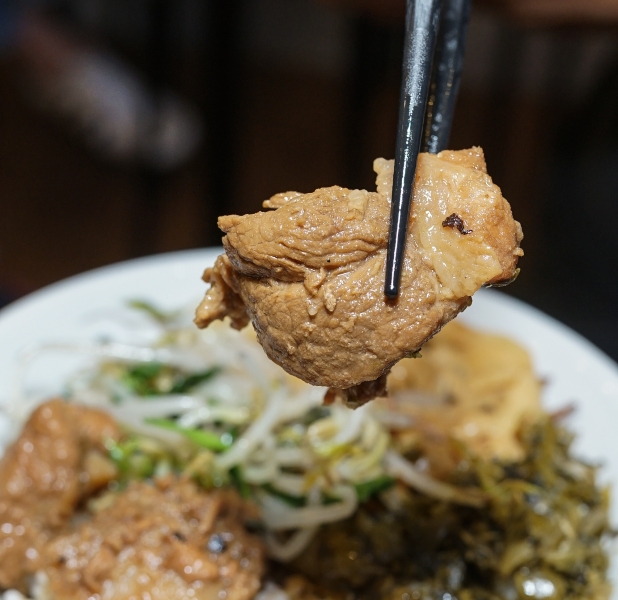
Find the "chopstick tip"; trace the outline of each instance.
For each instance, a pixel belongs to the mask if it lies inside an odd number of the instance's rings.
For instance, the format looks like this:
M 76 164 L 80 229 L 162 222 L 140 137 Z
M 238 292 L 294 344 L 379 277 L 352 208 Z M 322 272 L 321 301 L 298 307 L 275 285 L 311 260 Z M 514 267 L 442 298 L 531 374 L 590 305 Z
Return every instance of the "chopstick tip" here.
M 387 298 L 392 299 L 396 298 L 399 293 L 399 287 L 397 283 L 393 282 L 387 281 L 385 285 L 384 293 Z

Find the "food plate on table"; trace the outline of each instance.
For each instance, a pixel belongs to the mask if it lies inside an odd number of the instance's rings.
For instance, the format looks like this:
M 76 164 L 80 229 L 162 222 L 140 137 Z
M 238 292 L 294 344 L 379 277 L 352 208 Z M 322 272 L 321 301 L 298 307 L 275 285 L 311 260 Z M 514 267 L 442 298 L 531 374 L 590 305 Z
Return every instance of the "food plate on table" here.
M 221 249 L 203 249 L 150 257 L 109 266 L 76 276 L 48 287 L 8 306 L 0 314 L 0 404 L 8 415 L 29 408 L 24 404 L 15 406 L 15 398 L 43 399 L 63 393 L 68 377 L 93 358 L 81 356 L 69 348 L 76 344 L 93 344 L 104 340 L 137 345 L 152 343 L 161 332 L 151 322 L 126 310 L 127 303 L 136 300 L 145 301 L 167 312 L 196 306 L 205 291 L 205 284 L 199 279 L 205 266 L 213 263 Z M 572 404 L 577 408 L 567 420 L 569 428 L 576 431 L 575 454 L 603 465 L 600 474 L 601 480 L 615 485 L 618 481 L 618 437 L 615 432 L 618 415 L 618 366 L 589 342 L 560 323 L 529 306 L 494 290 L 482 290 L 458 320 L 478 330 L 507 335 L 529 351 L 537 374 L 544 382 L 543 403 L 547 411 L 558 411 Z M 0 446 L 15 436 L 8 417 L 0 415 Z M 613 523 L 618 523 L 618 508 L 614 503 L 611 514 Z M 42 346 L 55 348 L 54 352 L 39 352 Z

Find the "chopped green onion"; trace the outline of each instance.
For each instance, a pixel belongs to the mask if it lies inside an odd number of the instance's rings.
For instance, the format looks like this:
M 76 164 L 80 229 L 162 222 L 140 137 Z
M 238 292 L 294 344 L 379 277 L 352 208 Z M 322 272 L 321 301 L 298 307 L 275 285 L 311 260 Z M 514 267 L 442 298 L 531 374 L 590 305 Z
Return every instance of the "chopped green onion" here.
M 144 312 L 161 324 L 166 324 L 175 319 L 178 315 L 178 311 L 166 312 L 159 309 L 151 303 L 147 301 L 138 299 L 133 299 L 128 302 L 128 307 Z
M 125 386 L 131 391 L 140 396 L 152 396 L 166 394 L 183 394 L 191 391 L 200 384 L 212 378 L 221 371 L 221 367 L 215 366 L 197 373 L 186 374 L 158 362 L 150 362 L 129 367 L 123 375 L 122 380 Z
M 110 458 L 116 465 L 120 474 L 124 477 L 129 479 L 133 477 L 146 478 L 151 476 L 155 469 L 157 457 L 149 453 L 144 451 L 140 444 L 140 440 L 131 437 L 131 439 L 118 443 L 110 439 L 105 444 Z
M 312 425 L 315 421 L 331 416 L 331 410 L 327 407 L 322 406 L 318 406 L 310 409 L 302 419 L 302 423 L 306 426 Z
M 173 386 L 169 392 L 173 394 L 180 394 L 189 392 L 198 385 L 210 379 L 220 373 L 222 369 L 218 365 L 201 372 L 192 374 L 184 377 L 177 378 Z
M 156 386 L 155 378 L 160 374 L 163 368 L 163 364 L 156 362 L 137 365 L 129 368 L 122 378 L 123 382 L 127 388 L 138 395 L 143 396 L 155 395 L 160 393 Z
M 273 496 L 279 499 L 293 507 L 299 508 L 306 505 L 306 500 L 304 497 L 292 495 L 282 492 L 270 484 L 265 484 L 261 486 L 268 494 Z
M 230 436 L 225 434 L 220 435 L 212 432 L 200 429 L 190 429 L 179 426 L 176 421 L 170 419 L 150 418 L 145 420 L 146 423 L 152 425 L 182 434 L 190 441 L 199 446 L 215 452 L 222 452 L 228 449 L 233 441 Z
M 395 483 L 395 479 L 389 476 L 384 475 L 368 481 L 357 484 L 355 486 L 356 491 L 359 502 L 364 502 L 374 495 L 391 487 Z
M 242 471 L 241 467 L 237 465 L 233 467 L 229 470 L 230 479 L 232 484 L 238 491 L 242 498 L 247 499 L 251 498 L 251 489 L 248 483 L 244 479 L 242 475 Z

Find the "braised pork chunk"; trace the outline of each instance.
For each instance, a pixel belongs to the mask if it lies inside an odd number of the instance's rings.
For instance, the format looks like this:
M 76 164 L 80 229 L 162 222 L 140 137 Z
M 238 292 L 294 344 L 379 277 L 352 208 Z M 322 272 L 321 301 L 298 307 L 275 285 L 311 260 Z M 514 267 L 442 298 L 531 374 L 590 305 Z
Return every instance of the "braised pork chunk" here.
M 108 439 L 117 439 L 120 434 L 119 426 L 103 412 L 68 403 L 58 399 L 43 404 L 31 416 L 19 438 L 8 449 L 0 464 L 0 589 L 14 587 L 25 590 L 28 576 L 42 565 L 41 552 L 46 543 L 67 525 L 80 501 L 107 483 L 116 476 L 115 466 L 108 460 L 104 444 Z
M 94 517 L 66 534 L 56 538 L 46 548 L 47 595 L 52 600 L 85 600 L 95 597 L 101 600 L 144 598 L 155 600 L 170 600 L 192 598 L 199 600 L 251 600 L 259 589 L 265 566 L 262 544 L 244 529 L 243 521 L 246 516 L 246 506 L 235 492 L 230 490 L 209 493 L 199 489 L 192 481 L 170 479 L 155 483 L 132 482 L 126 491 L 112 495 Z
M 393 161 L 375 160 L 378 192 L 331 187 L 308 194 L 287 193 L 278 195 L 268 204 L 277 210 L 242 216 L 232 215 L 219 218 L 225 252 L 203 278 L 212 285 L 196 313 L 196 325 L 206 328 L 213 320 L 231 316 L 233 326 L 242 327 L 249 317 L 268 356 L 290 373 L 310 383 L 331 388 L 331 397 L 340 395 L 353 406 L 383 393 L 385 376 L 396 362 L 417 352 L 421 346 L 471 302 L 471 297 L 482 285 L 510 281 L 515 275 L 522 230 L 513 218 L 509 204 L 487 174 L 482 150 L 475 148 L 462 151 L 446 151 L 436 155 L 420 154 L 399 298 L 390 301 L 382 294 L 389 222 Z
M 171 476 L 151 482 L 133 482 L 125 490 L 110 492 L 105 489 L 119 474 L 106 449 L 111 440 L 118 441 L 123 436 L 119 426 L 104 412 L 57 399 L 45 403 L 33 413 L 16 442 L 8 448 L 0 464 L 0 590 L 16 588 L 24 592 L 32 591 L 32 580 L 37 577 L 40 596 L 49 600 L 126 599 L 131 598 L 217 600 L 251 600 L 260 587 L 265 566 L 264 551 L 261 542 L 246 530 L 245 521 L 255 517 L 253 508 L 242 500 L 234 490 L 205 491 L 191 481 Z

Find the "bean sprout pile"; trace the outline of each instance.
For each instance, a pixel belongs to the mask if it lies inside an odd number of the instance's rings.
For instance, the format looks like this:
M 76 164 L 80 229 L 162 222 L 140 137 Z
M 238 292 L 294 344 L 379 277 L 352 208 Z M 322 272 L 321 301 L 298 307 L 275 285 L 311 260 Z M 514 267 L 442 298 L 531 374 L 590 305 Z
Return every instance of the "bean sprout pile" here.
M 149 346 L 134 346 L 112 342 L 61 347 L 65 350 L 92 354 L 96 366 L 80 372 L 67 383 L 66 399 L 106 409 L 131 432 L 123 443 L 109 443 L 109 453 L 127 478 L 162 476 L 176 470 L 210 488 L 233 484 L 243 496 L 255 500 L 260 509 L 270 556 L 284 562 L 294 559 L 306 547 L 321 524 L 343 520 L 354 513 L 359 503 L 393 485 L 397 480 L 428 495 L 466 504 L 468 500 L 455 487 L 436 480 L 391 448 L 391 430 L 411 425 L 399 415 L 376 410 L 371 403 L 353 411 L 340 404 L 323 407 L 324 388 L 312 387 L 291 376 L 267 358 L 251 330 L 239 332 L 222 323 L 199 332 L 185 315 L 167 315 L 143 302 L 134 302 L 132 306 L 145 312 L 162 329 L 157 341 Z M 43 348 L 39 352 L 60 349 L 56 346 Z

